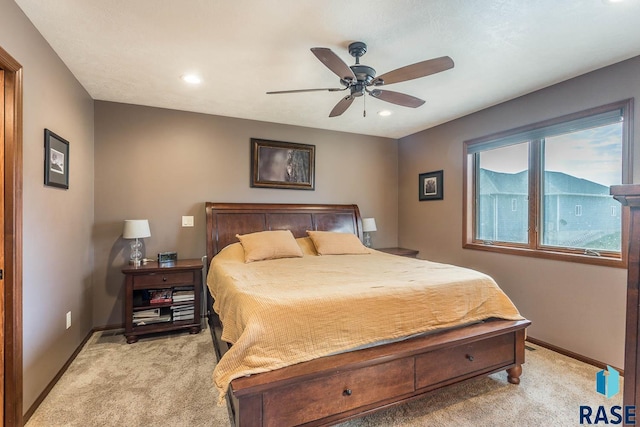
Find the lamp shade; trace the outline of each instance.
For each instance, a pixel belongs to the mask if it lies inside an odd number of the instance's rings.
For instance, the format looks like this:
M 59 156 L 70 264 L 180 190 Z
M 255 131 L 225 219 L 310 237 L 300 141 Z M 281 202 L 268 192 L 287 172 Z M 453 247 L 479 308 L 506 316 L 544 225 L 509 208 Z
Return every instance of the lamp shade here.
M 149 224 L 148 220 L 144 219 L 142 220 L 125 220 L 123 234 L 123 238 L 128 239 L 151 237 L 150 231 Z
M 375 220 L 375 218 L 363 218 L 362 221 L 363 228 L 363 232 L 370 232 L 377 231 Z

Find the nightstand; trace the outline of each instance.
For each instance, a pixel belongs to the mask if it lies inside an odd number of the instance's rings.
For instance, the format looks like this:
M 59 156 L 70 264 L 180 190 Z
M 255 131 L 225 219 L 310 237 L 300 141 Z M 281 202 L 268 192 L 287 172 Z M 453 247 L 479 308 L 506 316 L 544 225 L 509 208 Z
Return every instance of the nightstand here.
M 407 257 L 412 258 L 416 258 L 419 252 L 418 250 L 415 250 L 397 247 L 390 247 L 388 248 L 380 248 L 376 249 L 376 250 L 390 254 L 394 255 Z
M 164 265 L 154 262 L 136 267 L 132 266 L 121 269 L 125 276 L 125 336 L 128 343 L 135 343 L 140 335 L 183 329 L 188 329 L 191 334 L 199 333 L 201 329 L 201 315 L 202 271 L 203 265 L 200 259 L 187 259 Z

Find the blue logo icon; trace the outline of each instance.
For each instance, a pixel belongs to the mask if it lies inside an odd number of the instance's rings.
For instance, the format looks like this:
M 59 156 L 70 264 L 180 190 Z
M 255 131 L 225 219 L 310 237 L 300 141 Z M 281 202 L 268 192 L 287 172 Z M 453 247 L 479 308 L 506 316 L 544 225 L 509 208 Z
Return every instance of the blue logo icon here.
M 620 376 L 619 372 L 610 366 L 607 365 L 607 370 L 602 370 L 596 373 L 596 391 L 601 394 L 606 396 L 608 398 L 612 397 L 619 393 L 620 389 Z

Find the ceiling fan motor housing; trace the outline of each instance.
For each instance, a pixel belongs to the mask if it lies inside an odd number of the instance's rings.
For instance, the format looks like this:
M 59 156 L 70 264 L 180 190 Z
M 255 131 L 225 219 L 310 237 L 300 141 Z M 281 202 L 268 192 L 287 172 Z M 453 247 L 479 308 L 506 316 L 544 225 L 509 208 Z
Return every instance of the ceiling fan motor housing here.
M 368 84 L 374 79 L 376 74 L 376 70 L 371 67 L 365 65 L 361 65 L 360 64 L 349 66 L 355 75 L 358 82 L 362 82 Z

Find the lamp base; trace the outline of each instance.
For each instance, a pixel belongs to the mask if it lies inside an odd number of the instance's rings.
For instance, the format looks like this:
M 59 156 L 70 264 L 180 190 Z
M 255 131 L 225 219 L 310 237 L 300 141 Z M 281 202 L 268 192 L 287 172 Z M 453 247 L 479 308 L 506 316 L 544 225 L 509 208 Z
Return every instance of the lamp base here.
M 131 245 L 130 260 L 129 264 L 137 267 L 141 265 L 141 261 L 142 255 L 141 251 L 142 245 L 137 237 L 135 240 L 131 242 Z
M 363 243 L 365 247 L 370 248 L 371 248 L 371 237 L 369 232 L 364 232 L 364 239 Z

